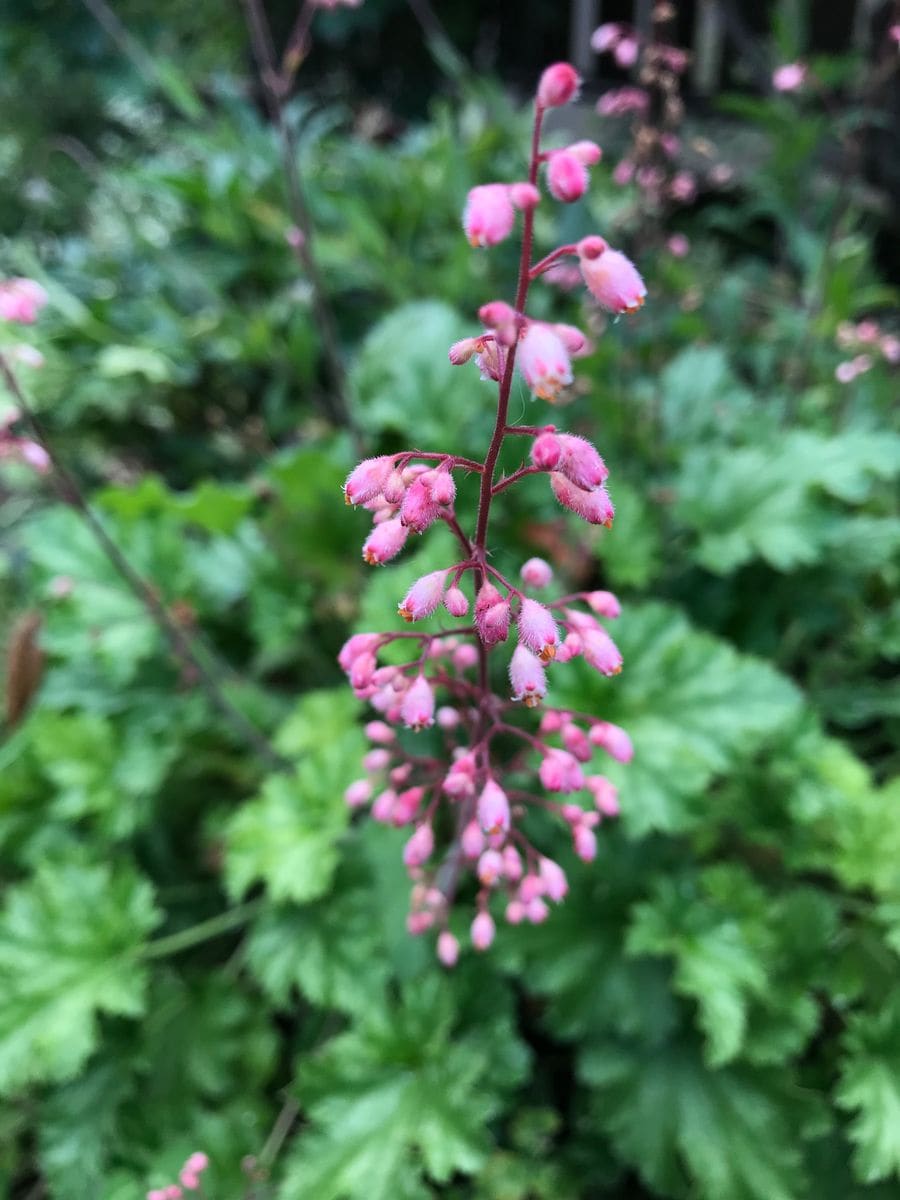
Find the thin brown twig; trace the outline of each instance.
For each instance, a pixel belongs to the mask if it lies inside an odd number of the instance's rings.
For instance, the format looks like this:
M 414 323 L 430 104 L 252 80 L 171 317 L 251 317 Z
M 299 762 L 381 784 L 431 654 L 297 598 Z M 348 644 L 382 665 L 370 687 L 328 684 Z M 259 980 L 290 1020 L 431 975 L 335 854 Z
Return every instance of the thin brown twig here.
M 109 534 L 89 503 L 77 480 L 64 464 L 31 405 L 7 359 L 0 352 L 0 373 L 20 412 L 36 441 L 43 447 L 52 465 L 54 482 L 61 499 L 77 511 L 93 535 L 112 566 L 141 603 L 168 641 L 175 657 L 192 670 L 210 701 L 229 722 L 245 743 L 273 770 L 290 770 L 291 764 L 283 758 L 260 730 L 227 697 L 216 669 L 197 652 L 193 639 L 171 615 L 152 587 L 132 566 Z

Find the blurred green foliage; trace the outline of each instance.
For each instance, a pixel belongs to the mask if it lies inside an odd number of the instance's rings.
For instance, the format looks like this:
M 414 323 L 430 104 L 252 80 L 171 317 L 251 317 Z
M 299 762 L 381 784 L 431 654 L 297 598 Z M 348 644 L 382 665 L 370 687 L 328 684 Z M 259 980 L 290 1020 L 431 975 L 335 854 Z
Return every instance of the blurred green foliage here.
M 325 420 L 328 384 L 308 286 L 290 252 L 277 145 L 235 72 L 244 44 L 229 24 L 213 57 L 204 29 L 178 59 L 160 33 L 164 81 L 142 79 L 73 13 L 84 71 L 63 83 L 91 91 L 56 113 L 24 106 L 29 62 L 50 89 L 36 3 L 27 37 L 3 19 L 3 52 L 20 71 L 0 84 L 24 114 L 2 127 L 3 271 L 33 274 L 50 290 L 50 307 L 28 336 L 48 360 L 26 385 L 121 550 L 221 672 L 229 700 L 267 733 L 293 769 L 272 773 L 168 652 L 156 626 L 72 510 L 23 470 L 3 465 L 1 611 L 40 613 L 47 671 L 28 714 L 0 743 L 0 1179 L 9 1195 L 132 1200 L 172 1179 L 191 1150 L 211 1155 L 205 1194 L 302 1200 L 570 1200 L 648 1196 L 710 1200 L 888 1200 L 900 1187 L 900 681 L 900 438 L 896 375 L 882 362 L 847 387 L 834 381 L 836 328 L 896 302 L 872 255 L 877 216 L 818 164 L 823 121 L 790 98 L 730 105 L 766 132 L 767 161 L 677 220 L 693 251 L 678 261 L 601 168 L 590 201 L 563 213 L 568 237 L 599 227 L 632 252 L 651 286 L 644 313 L 601 329 L 575 298 L 539 293 L 545 313 L 596 324 L 597 353 L 578 364 L 582 396 L 558 421 L 595 439 L 611 467 L 618 519 L 610 533 L 572 528 L 537 479 L 505 495 L 492 549 L 506 573 L 537 548 L 575 584 L 614 587 L 623 597 L 623 675 L 603 681 L 574 664 L 553 674 L 556 699 L 625 724 L 636 742 L 633 765 L 616 769 L 623 819 L 602 829 L 595 865 L 570 864 L 559 829 L 543 834 L 570 869 L 571 895 L 544 926 L 503 931 L 492 954 L 445 974 L 406 932 L 400 832 L 351 821 L 340 797 L 361 757 L 360 707 L 344 687 L 333 656 L 351 629 L 389 626 L 406 581 L 443 560 L 438 534 L 377 574 L 359 562 L 365 521 L 342 505 L 339 485 L 354 460 L 353 437 Z M 475 256 L 459 234 L 458 213 L 473 182 L 519 176 L 525 124 L 497 85 L 467 81 L 419 122 L 380 142 L 363 136 L 350 107 L 302 92 L 289 111 L 365 448 L 434 447 L 479 455 L 492 419 L 490 387 L 446 363 L 447 344 L 471 330 L 478 303 L 509 292 L 514 266 L 507 247 Z M 537 236 L 549 249 L 556 220 L 541 214 Z M 471 479 L 460 490 L 466 519 L 476 500 Z M 513 418 L 538 411 L 516 390 Z

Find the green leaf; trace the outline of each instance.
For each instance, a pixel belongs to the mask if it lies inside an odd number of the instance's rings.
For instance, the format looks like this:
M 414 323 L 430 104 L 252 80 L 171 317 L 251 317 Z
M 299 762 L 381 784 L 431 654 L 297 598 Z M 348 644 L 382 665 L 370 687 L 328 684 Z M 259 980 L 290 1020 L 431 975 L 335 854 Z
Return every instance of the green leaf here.
M 62 1080 L 75 1074 L 97 1043 L 97 1012 L 135 1017 L 143 1011 L 146 973 L 136 960 L 144 938 L 158 922 L 149 884 L 127 868 L 118 869 L 67 862 L 42 865 L 31 880 L 10 890 L 0 922 L 0 1091 L 8 1092 L 31 1081 Z
M 231 895 L 241 896 L 257 881 L 265 884 L 273 900 L 303 902 L 315 899 L 327 892 L 338 860 L 337 842 L 348 825 L 349 813 L 342 796 L 346 786 L 360 773 L 365 744 L 360 730 L 351 721 L 357 703 L 345 688 L 306 695 L 276 739 L 281 752 L 298 753 L 303 757 L 293 773 L 270 776 L 264 783 L 260 795 L 246 804 L 227 824 L 225 878 Z
M 313 1128 L 295 1143 L 280 1195 L 281 1200 L 363 1200 L 408 1200 L 428 1196 L 422 1175 L 443 1184 L 456 1172 L 473 1174 L 482 1168 L 490 1145 L 485 1126 L 499 1112 L 506 1091 L 523 1078 L 526 1059 L 523 1046 L 515 1039 L 505 994 L 472 978 L 471 988 L 482 988 L 484 1000 L 477 1017 L 459 1028 L 460 1013 L 454 1011 L 454 990 L 446 979 L 433 975 L 405 989 L 398 1004 L 376 993 L 352 1030 L 329 1042 L 320 1054 L 300 1065 L 298 1094 Z
M 855 1173 L 860 1180 L 870 1183 L 900 1174 L 900 999 L 895 993 L 878 1013 L 859 1012 L 851 1017 L 843 1042 L 844 1054 L 841 1064 L 841 1078 L 836 1094 L 837 1104 L 856 1113 L 849 1127 L 849 1135 L 856 1147 L 853 1162 Z
M 800 1145 L 803 1127 L 811 1117 L 809 1104 L 789 1092 L 777 1075 L 735 1067 L 710 1072 L 693 1042 L 679 1041 L 662 1048 L 639 1050 L 620 1043 L 601 1043 L 580 1055 L 580 1074 L 595 1091 L 595 1118 L 611 1139 L 618 1154 L 635 1169 L 646 1185 L 663 1196 L 695 1195 L 703 1200 L 803 1200 L 807 1197 Z M 685 1174 L 694 1186 L 688 1193 L 685 1188 Z
M 629 609 L 611 631 L 624 656 L 624 671 L 613 680 L 602 680 L 580 662 L 553 676 L 556 703 L 604 716 L 626 728 L 634 741 L 634 760 L 624 767 L 612 762 L 602 768 L 621 788 L 623 817 L 628 832 L 637 837 L 653 829 L 671 832 L 687 829 L 708 819 L 710 781 L 730 771 L 748 758 L 799 709 L 799 695 L 790 682 L 762 662 L 736 653 L 727 643 L 691 628 L 680 613 L 663 605 L 651 604 Z

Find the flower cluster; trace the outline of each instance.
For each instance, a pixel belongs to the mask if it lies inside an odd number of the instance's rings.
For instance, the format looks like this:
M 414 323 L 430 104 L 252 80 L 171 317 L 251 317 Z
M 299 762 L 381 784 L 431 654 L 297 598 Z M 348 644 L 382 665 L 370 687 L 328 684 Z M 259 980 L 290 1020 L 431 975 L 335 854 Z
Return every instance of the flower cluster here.
M 15 324 L 33 324 L 47 301 L 47 294 L 44 288 L 34 280 L 20 277 L 0 281 L 0 320 Z M 0 417 L 0 460 L 12 460 L 21 462 L 42 473 L 49 469 L 50 461 L 46 451 L 34 440 L 14 434 L 13 427 L 21 415 L 15 410 L 9 410 Z M 7 361 L 34 367 L 43 366 L 44 358 L 38 350 L 27 344 L 14 344 L 0 347 Z
M 149 1190 L 146 1195 L 146 1200 L 181 1200 L 184 1190 L 191 1191 L 199 1190 L 201 1185 L 200 1177 L 209 1165 L 208 1156 L 202 1152 L 196 1152 L 191 1154 L 185 1162 L 179 1173 L 180 1184 L 171 1184 L 164 1187 Z
M 610 527 L 615 513 L 606 485 L 610 471 L 592 442 L 548 424 L 509 425 L 509 394 L 517 372 L 536 399 L 555 403 L 573 381 L 572 360 L 593 348 L 575 326 L 533 319 L 526 312 L 530 285 L 566 258 L 575 260 L 580 280 L 601 308 L 613 314 L 633 313 L 643 305 L 647 289 L 632 262 L 598 235 L 588 235 L 532 263 L 535 209 L 542 199 L 541 181 L 552 198 L 567 204 L 583 195 L 601 148 L 587 140 L 543 150 L 540 135 L 545 110 L 572 101 L 581 83 L 573 66 L 561 62 L 545 70 L 536 93 L 532 150 L 527 181 L 485 184 L 471 190 L 463 214 L 463 228 L 472 246 L 491 246 L 509 237 L 522 213 L 521 261 L 515 301 L 494 300 L 479 308 L 480 329 L 449 347 L 452 366 L 475 362 L 482 378 L 497 386 L 494 432 L 483 461 L 412 449 L 363 460 L 351 473 L 344 487 L 345 500 L 372 513 L 372 528 L 363 545 L 363 558 L 371 565 L 385 564 L 401 552 L 410 537 L 444 522 L 460 545 L 458 560 L 418 578 L 398 600 L 398 614 L 409 624 L 439 613 L 472 622 L 432 632 L 358 633 L 345 642 L 338 659 L 356 695 L 370 704 L 376 716 L 364 727 L 371 746 L 363 761 L 364 775 L 349 786 L 344 799 L 353 810 L 367 808 L 373 820 L 409 830 L 402 857 L 412 882 L 409 932 L 436 931 L 438 959 L 449 968 L 461 953 L 452 908 L 460 890 L 475 891 L 469 938 L 477 951 L 491 946 L 500 902 L 508 923 L 541 922 L 568 891 L 564 868 L 533 844 L 525 828 L 530 813 L 551 814 L 569 830 L 575 855 L 587 863 L 596 856 L 596 827 L 619 812 L 616 788 L 590 764 L 598 753 L 628 762 L 633 751 L 626 731 L 606 720 L 562 706 L 545 708 L 536 728 L 522 724 L 522 714 L 543 704 L 558 665 L 579 657 L 601 676 L 617 675 L 623 659 L 605 624 L 620 615 L 617 597 L 604 589 L 538 599 L 553 583 L 553 568 L 541 558 L 529 557 L 512 583 L 488 560 L 487 539 L 493 497 L 531 475 L 544 475 L 557 502 L 589 523 Z M 472 534 L 465 532 L 457 508 L 457 476 L 478 478 L 478 507 Z M 527 438 L 527 457 L 516 471 L 498 477 L 498 457 L 507 438 Z M 515 645 L 505 664 L 509 688 L 497 693 L 491 683 L 492 651 L 510 641 Z
M 840 383 L 849 384 L 858 376 L 867 372 L 875 365 L 876 359 L 875 355 L 879 353 L 886 362 L 892 365 L 900 364 L 900 339 L 894 333 L 884 333 L 877 322 L 869 318 L 858 323 L 842 322 L 838 327 L 835 338 L 836 343 L 843 352 L 856 352 L 853 357 L 840 362 L 835 369 L 835 377 Z

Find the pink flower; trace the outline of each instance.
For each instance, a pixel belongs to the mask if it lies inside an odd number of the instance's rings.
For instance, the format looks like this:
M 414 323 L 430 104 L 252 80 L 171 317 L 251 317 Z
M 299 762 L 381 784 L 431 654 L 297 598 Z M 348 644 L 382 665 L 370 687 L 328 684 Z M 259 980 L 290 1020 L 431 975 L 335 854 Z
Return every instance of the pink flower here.
M 488 779 L 478 798 L 477 811 L 478 822 L 483 832 L 490 834 L 508 833 L 510 822 L 510 811 L 509 804 L 505 791 L 492 779 Z
M 593 749 L 587 736 L 581 728 L 570 721 L 563 726 L 561 733 L 564 746 L 580 762 L 585 763 L 591 760 Z
M 893 364 L 900 362 L 900 338 L 894 335 L 889 334 L 884 336 L 880 342 L 880 349 L 882 354 L 887 361 Z
M 424 823 L 418 827 L 406 843 L 403 852 L 403 860 L 406 867 L 411 868 L 422 866 L 432 855 L 434 848 L 434 836 L 430 824 Z
M 581 198 L 587 191 L 589 180 L 587 167 L 576 155 L 567 150 L 561 150 L 550 154 L 547 164 L 547 185 L 552 196 L 560 202 L 571 203 Z
M 458 711 L 450 706 L 444 705 L 437 710 L 436 719 L 438 726 L 443 730 L 448 731 L 456 728 L 460 723 L 460 717 Z
M 435 703 L 434 693 L 431 686 L 425 676 L 420 674 L 409 688 L 404 697 L 401 706 L 401 716 L 406 726 L 412 730 L 419 731 L 433 724 Z
M 480 882 L 487 887 L 492 887 L 503 877 L 504 869 L 504 861 L 502 855 L 494 849 L 488 849 L 479 857 L 477 872 Z
M 620 810 L 618 800 L 618 793 L 616 788 L 609 779 L 601 775 L 587 777 L 586 785 L 593 797 L 596 808 L 605 816 L 613 817 L 619 815 Z
M 520 641 L 544 663 L 551 661 L 555 656 L 559 640 L 559 633 L 550 611 L 538 602 L 529 598 L 522 598 L 517 621 Z
M 552 432 L 546 432 L 539 435 L 532 445 L 530 456 L 533 465 L 543 470 L 552 470 L 557 467 L 563 455 L 563 446 L 558 435 Z
M 565 148 L 566 152 L 577 158 L 579 162 L 588 167 L 594 165 L 602 159 L 602 149 L 596 142 L 586 139 L 582 139 Z
M 412 528 L 419 533 L 423 533 L 439 516 L 439 508 L 423 475 L 419 475 L 412 482 L 404 494 L 400 508 L 400 518 L 403 524 Z
M 463 216 L 463 228 L 472 247 L 483 247 L 500 243 L 512 232 L 515 220 L 515 211 L 510 197 L 508 185 L 495 183 L 477 186 L 470 190 Z
M 616 166 L 613 171 L 613 181 L 619 186 L 625 186 L 631 182 L 634 176 L 635 171 L 635 167 L 634 163 L 627 159 L 622 159 Z
M 344 486 L 344 491 L 346 503 L 354 505 L 364 504 L 380 495 L 393 468 L 393 456 L 380 456 L 362 461 L 350 474 Z
M 613 52 L 617 64 L 624 69 L 633 66 L 637 60 L 639 47 L 637 39 L 630 36 L 626 36 L 621 39 L 615 47 Z
M 598 100 L 596 108 L 599 115 L 616 117 L 635 112 L 642 114 L 648 110 L 650 99 L 649 94 L 643 89 L 629 86 L 608 91 Z
M 468 610 L 469 606 L 469 601 L 461 589 L 457 585 L 453 585 L 448 589 L 444 595 L 444 605 L 449 613 L 453 616 L 458 618 L 464 616 Z
M 571 434 L 556 435 L 563 450 L 557 469 L 579 488 L 591 490 L 604 483 L 610 474 L 603 460 L 593 445 L 585 439 Z
M 517 364 L 527 384 L 535 396 L 553 402 L 564 387 L 571 383 L 573 379 L 569 351 L 561 338 L 546 324 L 539 322 L 529 322 L 519 346 Z
M 512 688 L 512 700 L 522 701 L 526 707 L 535 707 L 546 694 L 547 687 L 545 671 L 539 659 L 523 645 L 519 644 L 511 657 L 509 668 L 509 675 Z
M 585 598 L 592 611 L 602 617 L 615 619 L 621 615 L 621 606 L 616 596 L 611 592 L 603 590 L 598 590 L 586 594 Z
M 487 910 L 482 910 L 476 916 L 472 923 L 471 930 L 471 937 L 474 948 L 479 951 L 486 951 L 493 942 L 495 935 L 495 924 Z
M 552 900 L 558 902 L 564 898 L 568 891 L 568 885 L 564 871 L 558 864 L 548 858 L 542 857 L 539 862 L 538 867 L 540 876 L 544 883 L 546 895 Z
M 689 171 L 679 171 L 673 178 L 670 185 L 670 193 L 673 198 L 683 203 L 691 203 L 695 197 L 697 189 L 695 177 Z
M 479 338 L 470 337 L 458 341 L 451 345 L 448 354 L 449 360 L 452 365 L 462 365 L 468 362 L 475 353 L 483 348 L 483 344 Z
M 523 866 L 521 857 L 516 849 L 511 845 L 506 845 L 503 850 L 503 872 L 507 880 L 514 883 L 521 879 L 523 872 Z
M 614 515 L 614 508 L 604 487 L 589 491 L 580 488 L 560 473 L 553 471 L 550 475 L 551 487 L 558 501 L 565 507 L 590 523 L 611 527 Z
M 594 630 L 583 630 L 579 631 L 582 643 L 582 652 L 585 659 L 591 666 L 603 675 L 610 676 L 618 674 L 622 667 L 622 656 L 614 642 L 604 630 L 598 628 Z
M 369 741 L 379 743 L 390 744 L 396 740 L 396 731 L 383 721 L 376 720 L 367 723 L 364 728 L 365 735 Z
M 552 581 L 553 573 L 551 566 L 544 560 L 538 557 L 532 557 L 523 564 L 520 570 L 520 576 L 526 585 L 533 588 L 542 588 L 546 586 Z
M 794 91 L 800 88 L 806 80 L 808 68 L 803 64 L 798 62 L 780 65 L 773 73 L 772 78 L 773 87 L 778 91 L 784 93 Z
M 0 281 L 0 319 L 21 324 L 33 324 L 42 308 L 46 305 L 48 297 L 44 288 L 35 281 L 28 278 L 20 277 Z
M 441 601 L 448 569 L 443 569 L 428 573 L 415 581 L 397 610 L 406 622 L 410 622 L 429 616 L 436 610 Z
M 582 239 L 577 246 L 582 274 L 588 289 L 604 308 L 616 314 L 636 311 L 643 305 L 646 295 L 646 288 L 641 277 L 629 259 L 619 251 L 609 249 L 603 238 L 592 236 Z
M 686 257 L 690 250 L 690 244 L 688 239 L 684 234 L 677 233 L 670 236 L 667 241 L 667 247 L 672 256 L 680 259 Z
M 454 967 L 458 960 L 460 949 L 458 939 L 448 930 L 443 930 L 439 935 L 437 941 L 437 956 L 442 965 L 448 968 Z
M 507 640 L 510 615 L 510 605 L 490 583 L 485 582 L 480 589 L 476 598 L 475 611 L 475 622 L 480 638 L 485 645 L 492 645 Z
M 604 749 L 619 762 L 626 763 L 631 761 L 634 753 L 631 739 L 625 730 L 610 722 L 599 721 L 593 724 L 588 735 L 592 743 Z
M 568 793 L 576 791 L 584 786 L 584 776 L 580 765 L 573 755 L 564 750 L 550 749 L 542 760 L 539 772 L 540 781 L 548 791 Z
M 580 89 L 581 79 L 575 67 L 565 62 L 558 62 L 545 69 L 540 78 L 537 93 L 537 102 L 540 107 L 553 107 L 565 105 L 575 99 Z
M 835 369 L 835 377 L 837 381 L 843 384 L 850 383 L 857 376 L 857 371 L 853 361 L 842 361 Z
M 516 209 L 524 212 L 534 208 L 540 201 L 540 192 L 536 186 L 528 182 L 517 182 L 509 185 L 510 201 Z
M 505 911 L 505 918 L 508 923 L 514 925 L 521 924 L 525 917 L 525 907 L 520 900 L 513 899 L 509 903 Z
M 596 836 L 593 830 L 584 825 L 577 825 L 573 831 L 573 837 L 575 853 L 583 862 L 590 862 L 595 859 L 597 847 Z
M 363 558 L 368 565 L 381 565 L 396 557 L 405 544 L 409 531 L 399 518 L 392 518 L 375 526 L 363 546 Z
M 348 807 L 355 808 L 363 806 L 370 798 L 372 794 L 373 788 L 371 781 L 367 779 L 359 779 L 350 784 L 344 793 L 344 800 Z
M 353 662 L 361 656 L 370 655 L 378 646 L 381 640 L 381 635 L 373 633 L 359 633 L 351 636 L 344 644 L 338 656 L 338 663 L 347 674 L 351 669 Z
M 484 835 L 478 823 L 472 820 L 464 828 L 461 835 L 460 844 L 466 858 L 473 860 L 478 859 L 484 850 L 486 844 Z

